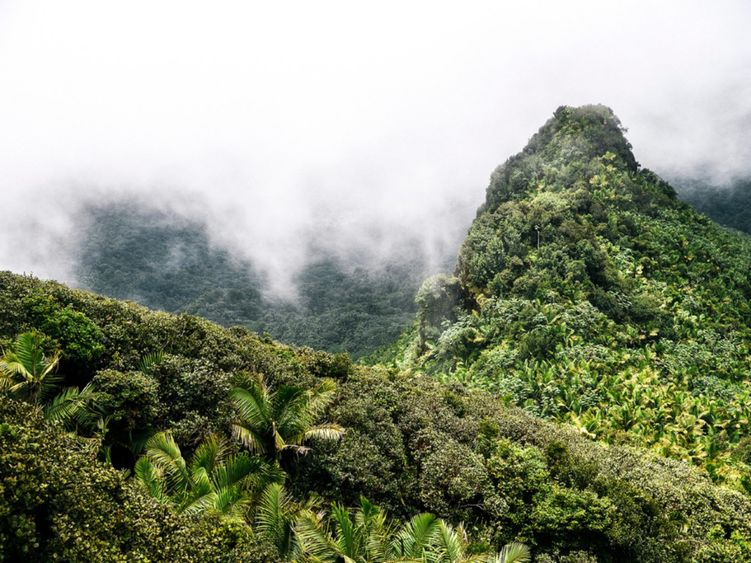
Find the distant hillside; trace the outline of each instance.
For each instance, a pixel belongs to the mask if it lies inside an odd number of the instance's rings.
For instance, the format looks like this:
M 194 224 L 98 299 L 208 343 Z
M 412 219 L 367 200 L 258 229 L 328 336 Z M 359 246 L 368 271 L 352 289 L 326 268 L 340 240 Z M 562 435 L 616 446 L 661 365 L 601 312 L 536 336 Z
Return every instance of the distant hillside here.
M 520 152 L 494 171 L 484 201 L 461 249 L 455 276 L 429 278 L 418 292 L 417 324 L 392 350 L 397 365 L 488 390 L 540 416 L 573 424 L 584 434 L 613 443 L 647 446 L 664 455 L 694 462 L 715 478 L 751 492 L 751 300 L 751 237 L 722 228 L 677 199 L 672 187 L 637 163 L 616 116 L 602 105 L 577 108 L 561 107 Z
M 726 185 L 713 185 L 708 182 L 694 179 L 676 178 L 675 183 L 682 199 L 690 203 L 694 208 L 703 213 L 722 225 L 743 231 L 751 234 L 751 179 L 743 178 L 735 180 Z
M 130 204 L 113 204 L 88 209 L 80 219 L 84 229 L 78 257 L 77 277 L 81 287 L 117 298 L 133 300 L 150 307 L 171 312 L 186 312 L 202 316 L 226 326 L 241 325 L 284 341 L 336 352 L 347 351 L 354 357 L 365 355 L 393 342 L 409 323 L 415 312 L 414 296 L 426 268 L 417 244 L 409 258 L 397 257 L 373 268 L 366 264 L 348 264 L 329 254 L 311 249 L 311 259 L 295 281 L 300 300 L 291 302 L 265 296 L 266 282 L 250 263 L 238 260 L 225 250 L 211 245 L 205 225 L 167 213 Z

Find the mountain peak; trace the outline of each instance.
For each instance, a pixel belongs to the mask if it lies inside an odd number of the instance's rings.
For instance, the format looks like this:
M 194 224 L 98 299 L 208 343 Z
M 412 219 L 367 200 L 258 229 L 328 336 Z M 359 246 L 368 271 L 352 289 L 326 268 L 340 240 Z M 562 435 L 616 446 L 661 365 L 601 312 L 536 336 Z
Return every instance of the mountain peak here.
M 611 164 L 626 171 L 637 172 L 640 167 L 632 152 L 632 147 L 624 135 L 625 129 L 611 108 L 603 105 L 586 105 L 578 107 L 560 106 L 549 120 L 533 135 L 525 148 L 519 153 L 511 157 L 493 173 L 487 192 L 486 204 L 479 211 L 494 209 L 502 202 L 511 199 L 517 199 L 526 192 L 528 187 L 545 176 L 553 169 L 564 174 L 560 179 L 565 183 L 574 184 L 577 175 L 593 160 L 601 158 L 605 155 L 612 154 Z
M 562 139 L 574 140 L 582 144 L 581 149 L 585 149 L 580 154 L 571 156 L 581 156 L 597 157 L 609 152 L 616 154 L 628 169 L 636 171 L 639 166 L 634 157 L 631 145 L 624 136 L 626 130 L 611 108 L 599 104 L 575 107 L 567 106 L 560 106 L 553 115 L 531 140 L 523 152 L 528 154 L 546 148 L 555 150 L 562 148 Z

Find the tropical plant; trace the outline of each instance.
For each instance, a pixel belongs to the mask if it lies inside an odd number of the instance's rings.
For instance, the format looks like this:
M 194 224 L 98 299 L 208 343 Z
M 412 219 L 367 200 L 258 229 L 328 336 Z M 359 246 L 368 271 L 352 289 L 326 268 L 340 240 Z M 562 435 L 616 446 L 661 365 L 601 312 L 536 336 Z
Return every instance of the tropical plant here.
M 324 379 L 316 389 L 308 390 L 294 386 L 284 385 L 274 390 L 270 389 L 260 374 L 246 375 L 242 376 L 238 384 L 231 392 L 231 399 L 238 413 L 238 419 L 232 426 L 233 435 L 252 452 L 263 456 L 270 460 L 282 461 L 282 455 L 286 452 L 305 454 L 311 449 L 306 445 L 310 439 L 334 440 L 340 438 L 345 430 L 335 423 L 316 423 L 325 409 L 333 400 L 337 385 L 332 380 Z
M 66 388 L 54 397 L 44 408 L 44 418 L 49 421 L 58 422 L 67 427 L 73 426 L 78 429 L 83 428 L 91 429 L 96 427 L 97 422 L 101 417 L 96 408 L 98 394 L 91 383 L 80 389 L 73 387 Z
M 43 346 L 43 337 L 39 332 L 31 331 L 18 335 L 11 350 L 4 353 L 0 361 L 0 389 L 8 391 L 20 398 L 24 398 L 37 405 L 52 395 L 62 381 L 62 377 L 55 373 L 62 353 L 55 351 L 51 357 L 46 357 Z
M 157 351 L 143 356 L 139 362 L 138 367 L 139 371 L 145 374 L 151 375 L 154 367 L 159 365 L 164 361 L 165 355 L 161 349 Z
M 258 535 L 275 546 L 280 558 L 285 561 L 296 560 L 302 554 L 302 547 L 295 526 L 298 513 L 298 508 L 286 492 L 280 483 L 271 483 L 262 492 L 255 508 L 254 529 Z
M 230 518 L 244 521 L 249 512 L 254 497 L 267 485 L 283 479 L 283 474 L 259 457 L 253 457 L 243 453 L 232 455 L 225 439 L 211 434 L 196 450 L 188 463 L 184 458 L 180 449 L 169 432 L 160 432 L 149 439 L 146 445 L 146 454 L 139 459 L 135 466 L 135 475 L 152 497 L 175 506 L 178 512 L 195 513 L 213 511 Z
M 359 506 L 352 519 L 349 509 L 337 504 L 333 504 L 327 522 L 324 514 L 307 509 L 300 512 L 297 523 L 297 531 L 306 560 L 311 562 L 384 563 L 407 561 L 434 563 L 522 563 L 530 561 L 530 551 L 524 544 L 516 543 L 507 544 L 498 554 L 473 554 L 468 552 L 467 536 L 462 526 L 454 527 L 430 513 L 420 513 L 398 528 L 387 521 L 385 513 L 366 499 L 361 497 Z

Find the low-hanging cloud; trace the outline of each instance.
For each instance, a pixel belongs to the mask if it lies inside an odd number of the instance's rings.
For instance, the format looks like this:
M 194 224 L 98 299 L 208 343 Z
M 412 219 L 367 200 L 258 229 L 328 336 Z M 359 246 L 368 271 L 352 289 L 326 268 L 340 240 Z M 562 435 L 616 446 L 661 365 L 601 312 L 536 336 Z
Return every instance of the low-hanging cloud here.
M 699 175 L 719 181 L 749 173 L 751 109 L 751 44 L 746 40 L 751 11 L 749 2 L 558 2 L 500 3 L 380 2 L 366 7 L 353 2 L 285 3 L 141 1 L 0 1 L 0 190 L 4 214 L 0 226 L 0 267 L 74 282 L 73 261 L 80 230 L 76 216 L 87 205 L 128 199 L 207 222 L 213 241 L 254 262 L 279 287 L 285 287 L 309 257 L 310 239 L 331 252 L 377 262 L 400 248 L 400 240 L 418 240 L 436 265 L 457 244 L 483 198 L 489 172 L 524 143 L 560 104 L 606 103 L 621 117 L 640 163 L 666 175 Z

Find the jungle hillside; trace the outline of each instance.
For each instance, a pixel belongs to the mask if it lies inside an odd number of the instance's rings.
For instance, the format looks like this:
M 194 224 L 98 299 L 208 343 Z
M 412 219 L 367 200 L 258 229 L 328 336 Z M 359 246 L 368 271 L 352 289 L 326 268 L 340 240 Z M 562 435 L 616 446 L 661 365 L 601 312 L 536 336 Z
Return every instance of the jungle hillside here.
M 448 562 L 751 561 L 751 437 L 749 433 L 749 349 L 751 238 L 718 225 L 680 200 L 670 185 L 637 163 L 620 121 L 607 106 L 560 107 L 521 151 L 496 169 L 458 256 L 456 269 L 424 280 L 410 305 L 386 297 L 407 291 L 387 277 L 374 281 L 374 291 L 408 326 L 387 346 L 356 363 L 347 355 L 285 344 L 242 325 L 269 313 L 251 275 L 223 298 L 237 310 L 238 326 L 224 327 L 195 314 L 167 312 L 11 272 L 0 273 L 0 476 L 0 552 L 6 561 L 403 561 Z M 170 227 L 165 236 L 177 238 L 194 260 L 194 281 L 171 279 L 166 268 L 160 275 L 172 308 L 197 307 L 211 273 L 237 279 L 238 266 L 231 256 L 213 250 L 193 225 L 181 230 Z M 156 244 L 160 218 L 144 219 L 143 239 L 109 235 L 141 212 L 104 210 L 98 236 L 163 262 L 165 248 Z M 310 295 L 334 275 L 347 287 L 351 279 L 330 262 L 312 275 Z M 101 268 L 110 284 L 121 278 L 115 269 Z M 143 283 L 144 295 L 161 296 L 160 289 Z

